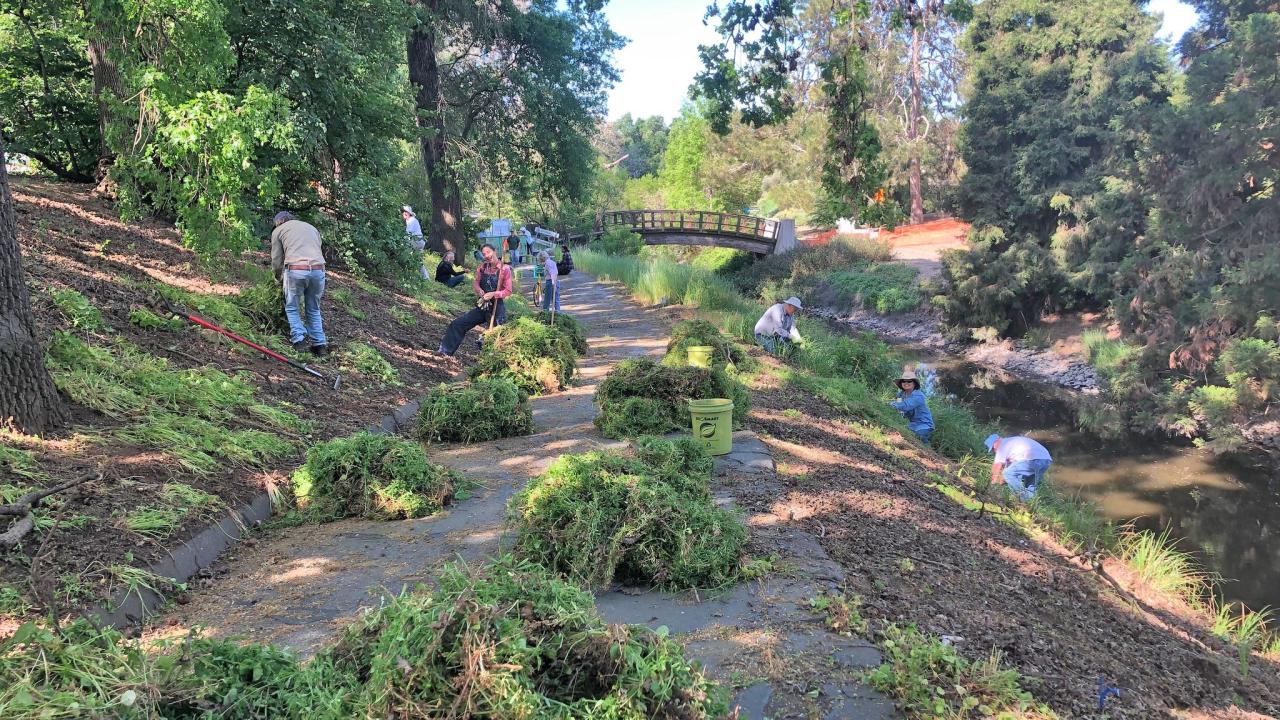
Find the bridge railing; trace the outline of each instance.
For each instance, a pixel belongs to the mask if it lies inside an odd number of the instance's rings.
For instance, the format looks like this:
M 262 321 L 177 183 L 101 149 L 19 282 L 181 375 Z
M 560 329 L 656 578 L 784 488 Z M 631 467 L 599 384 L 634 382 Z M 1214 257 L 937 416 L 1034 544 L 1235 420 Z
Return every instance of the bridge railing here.
M 626 226 L 639 233 L 654 232 L 679 232 L 691 234 L 714 234 L 777 241 L 780 224 L 775 220 L 744 215 L 709 211 L 646 210 L 605 211 L 602 218 L 602 226 Z

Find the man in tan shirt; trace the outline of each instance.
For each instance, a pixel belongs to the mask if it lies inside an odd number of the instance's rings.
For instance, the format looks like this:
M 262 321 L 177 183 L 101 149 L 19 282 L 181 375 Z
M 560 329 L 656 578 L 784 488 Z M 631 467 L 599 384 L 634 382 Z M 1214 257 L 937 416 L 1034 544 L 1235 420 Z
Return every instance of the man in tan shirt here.
M 290 328 L 290 340 L 295 350 L 300 352 L 307 349 L 309 337 L 311 353 L 322 356 L 328 353 L 327 339 L 323 330 L 320 306 L 325 284 L 325 264 L 318 230 L 310 224 L 297 219 L 290 212 L 282 211 L 274 217 L 274 229 L 271 236 L 273 273 L 283 284 L 285 299 L 285 312 Z

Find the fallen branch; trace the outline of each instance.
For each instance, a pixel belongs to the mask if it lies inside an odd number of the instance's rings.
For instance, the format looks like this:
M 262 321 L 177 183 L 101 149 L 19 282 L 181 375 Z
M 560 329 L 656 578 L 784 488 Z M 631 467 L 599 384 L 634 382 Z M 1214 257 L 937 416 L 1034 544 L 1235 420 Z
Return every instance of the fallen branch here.
M 101 480 L 103 476 L 101 472 L 94 472 L 59 484 L 51 488 L 26 493 L 11 504 L 0 506 L 0 516 L 19 516 L 18 520 L 11 525 L 9 529 L 0 535 L 0 550 L 7 550 L 15 546 L 29 533 L 35 528 L 35 518 L 33 512 L 44 498 L 89 481 Z

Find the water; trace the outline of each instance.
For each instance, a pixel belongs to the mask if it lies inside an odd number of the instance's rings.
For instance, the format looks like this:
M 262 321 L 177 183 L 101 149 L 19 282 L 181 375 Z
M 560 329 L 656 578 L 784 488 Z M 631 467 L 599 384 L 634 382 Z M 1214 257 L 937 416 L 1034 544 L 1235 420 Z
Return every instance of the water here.
M 1221 576 L 1223 595 L 1256 609 L 1265 606 L 1280 607 L 1280 487 L 1273 469 L 1256 461 L 1227 461 L 1190 445 L 1135 436 L 1115 441 L 1103 441 L 1076 429 L 1069 402 L 1057 388 L 1023 380 L 954 359 L 939 359 L 935 364 L 945 391 L 961 398 L 984 420 L 998 420 L 1003 434 L 1024 434 L 1046 445 L 1056 460 L 1050 474 L 1057 487 L 1092 500 L 1109 518 L 1159 532 L 1167 528 L 1183 549 L 1194 553 L 1206 569 Z

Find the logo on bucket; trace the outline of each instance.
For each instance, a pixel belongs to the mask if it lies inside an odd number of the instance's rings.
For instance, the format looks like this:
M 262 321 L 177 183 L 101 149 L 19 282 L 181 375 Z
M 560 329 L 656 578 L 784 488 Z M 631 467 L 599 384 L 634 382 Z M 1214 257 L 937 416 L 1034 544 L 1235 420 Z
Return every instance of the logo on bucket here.
M 698 433 L 699 437 L 705 440 L 710 440 L 715 433 L 716 429 L 716 422 L 704 421 L 699 421 L 698 428 Z

